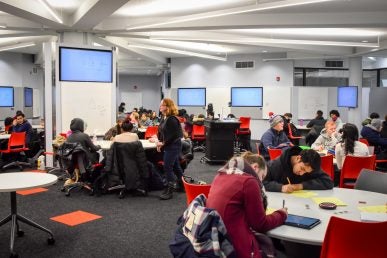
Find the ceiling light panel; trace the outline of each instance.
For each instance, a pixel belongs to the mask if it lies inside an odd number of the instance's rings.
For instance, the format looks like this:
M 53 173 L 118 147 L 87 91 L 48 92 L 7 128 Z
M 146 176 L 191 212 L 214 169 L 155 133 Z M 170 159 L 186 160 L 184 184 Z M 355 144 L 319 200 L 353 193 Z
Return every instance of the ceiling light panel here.
M 169 47 L 173 47 L 182 49 L 197 50 L 210 52 L 219 53 L 228 53 L 232 52 L 232 48 L 228 48 L 215 44 L 206 43 L 186 42 L 181 41 L 163 40 L 149 40 L 153 43 L 163 45 Z
M 280 28 L 276 29 L 247 29 L 229 30 L 232 32 L 237 32 L 250 35 L 254 34 L 257 35 L 261 34 L 272 35 L 288 35 L 311 36 L 348 36 L 355 37 L 380 36 L 386 33 L 375 30 L 358 29 L 336 28 Z

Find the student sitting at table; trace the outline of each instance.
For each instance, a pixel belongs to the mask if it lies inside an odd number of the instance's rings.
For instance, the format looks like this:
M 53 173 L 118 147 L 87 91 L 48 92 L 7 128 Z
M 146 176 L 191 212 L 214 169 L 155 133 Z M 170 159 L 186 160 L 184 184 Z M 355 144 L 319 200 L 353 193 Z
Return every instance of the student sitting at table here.
M 367 145 L 363 143 L 358 141 L 359 135 L 356 125 L 350 123 L 346 123 L 342 129 L 342 141 L 336 145 L 335 154 L 336 159 L 338 168 L 341 169 L 344 163 L 345 158 L 347 155 L 358 156 L 369 156 L 369 150 Z
M 133 125 L 133 130 L 136 131 L 141 127 L 140 124 L 139 119 L 139 115 L 138 113 L 133 111 L 129 116 L 130 121 Z
M 140 122 L 139 120 L 140 126 L 141 127 L 145 127 L 145 128 L 152 125 L 152 122 L 148 116 L 149 115 L 145 112 L 144 111 L 141 115 Z
M 320 135 L 312 145 L 311 148 L 317 151 L 330 150 L 334 150 L 337 143 L 340 142 L 341 138 L 340 134 L 336 131 L 336 126 L 335 122 L 331 121 L 327 121 L 325 125 L 325 128 L 321 131 Z
M 263 245 L 259 240 L 263 238 L 256 238 L 253 231 L 263 233 L 283 224 L 287 216 L 287 208 L 280 209 L 268 215 L 266 213 L 268 202 L 262 182 L 267 172 L 265 161 L 261 156 L 246 151 L 241 157 L 232 157 L 227 164 L 219 170 L 211 185 L 211 187 L 205 207 L 216 209 L 223 220 L 238 258 L 262 257 L 260 251 Z M 264 253 L 267 255 L 274 255 L 274 253 Z M 266 238 L 262 234 L 259 236 Z
M 310 146 L 313 144 L 320 134 L 320 133 L 324 128 L 326 121 L 323 117 L 323 111 L 319 110 L 316 113 L 316 117 L 309 122 L 306 126 L 308 128 L 310 128 L 310 130 L 307 135 L 305 139 L 307 145 Z
M 155 126 L 159 124 L 159 117 L 157 115 L 156 111 L 152 111 L 151 115 L 150 116 L 150 120 L 152 121 L 152 125 Z
M 334 185 L 329 175 L 320 169 L 321 161 L 320 155 L 314 150 L 311 149 L 307 150 L 302 150 L 299 146 L 294 146 L 282 152 L 279 158 L 269 161 L 268 166 L 268 173 L 263 183 L 267 191 L 290 193 L 297 190 L 323 190 L 332 189 Z
M 99 153 L 97 152 L 100 148 L 100 146 L 98 146 L 94 145 L 90 138 L 90 136 L 84 132 L 86 128 L 86 124 L 85 123 L 82 119 L 78 118 L 74 118 L 73 120 L 72 118 L 70 125 L 70 129 L 72 133 L 67 137 L 66 142 L 73 143 L 80 143 L 84 150 L 85 150 L 87 157 L 91 163 L 97 163 L 99 160 Z
M 274 149 L 285 149 L 293 145 L 288 138 L 283 130 L 284 124 L 283 118 L 279 115 L 275 115 L 269 120 L 271 128 L 266 131 L 261 137 L 260 152 L 261 155 L 268 159 L 269 155 L 268 154 L 268 150 L 269 148 Z
M 26 142 L 27 146 L 29 144 L 31 139 L 32 139 L 33 134 L 33 130 L 31 124 L 25 119 L 25 115 L 23 113 L 19 112 L 18 112 L 16 116 L 16 118 L 13 123 L 12 130 L 12 132 L 26 132 Z
M 133 128 L 133 124 L 129 121 L 128 122 L 127 120 L 122 123 L 122 133 L 113 138 L 113 142 L 118 142 L 125 143 L 129 142 L 138 141 L 139 139 L 138 135 L 137 134 L 132 132 Z
M 122 123 L 124 122 L 125 118 L 125 116 L 120 116 L 122 115 L 118 116 L 116 125 L 109 129 L 105 134 L 103 139 L 106 140 L 113 140 L 115 136 L 121 134 L 122 132 Z
M 338 110 L 331 110 L 329 114 L 330 115 L 330 119 L 328 120 L 334 121 L 336 124 L 336 129 L 339 130 L 343 127 L 344 124 L 340 117 L 340 112 L 339 114 Z

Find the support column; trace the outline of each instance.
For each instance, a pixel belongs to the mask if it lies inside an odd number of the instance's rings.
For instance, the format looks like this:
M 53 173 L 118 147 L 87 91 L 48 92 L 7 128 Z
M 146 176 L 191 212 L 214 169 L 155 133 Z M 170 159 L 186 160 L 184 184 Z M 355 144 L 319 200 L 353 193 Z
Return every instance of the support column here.
M 44 98 L 44 106 L 45 128 L 45 148 L 46 152 L 53 152 L 52 141 L 53 143 L 53 104 L 52 97 L 53 99 L 52 90 L 53 86 L 52 75 L 52 42 L 43 42 L 44 69 L 44 93 L 45 91 Z M 46 155 L 46 166 L 53 167 L 53 155 Z
M 362 114 L 363 105 L 362 100 L 362 57 L 352 57 L 354 58 L 349 58 L 349 85 L 354 86 L 358 86 L 358 107 L 356 108 L 350 108 L 348 111 L 348 120 L 347 122 L 355 124 L 358 127 L 359 131 L 361 130 Z

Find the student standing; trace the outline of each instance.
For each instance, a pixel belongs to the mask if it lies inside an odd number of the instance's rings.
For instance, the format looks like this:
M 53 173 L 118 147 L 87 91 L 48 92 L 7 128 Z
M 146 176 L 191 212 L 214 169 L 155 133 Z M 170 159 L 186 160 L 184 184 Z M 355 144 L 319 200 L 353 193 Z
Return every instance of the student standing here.
M 183 136 L 182 128 L 181 127 L 180 122 L 176 116 L 178 115 L 178 110 L 174 102 L 170 98 L 166 98 L 161 101 L 160 106 L 160 110 L 162 117 L 160 122 L 158 134 L 157 151 L 160 152 L 162 148 L 164 152 L 163 157 L 164 166 L 163 164 L 164 173 L 166 174 L 168 185 L 160 196 L 160 200 L 167 200 L 173 198 L 173 193 L 175 186 L 176 180 L 178 183 L 178 187 L 183 188 L 181 176 L 183 175 L 183 171 L 180 165 L 179 160 L 180 155 L 182 147 L 181 139 Z

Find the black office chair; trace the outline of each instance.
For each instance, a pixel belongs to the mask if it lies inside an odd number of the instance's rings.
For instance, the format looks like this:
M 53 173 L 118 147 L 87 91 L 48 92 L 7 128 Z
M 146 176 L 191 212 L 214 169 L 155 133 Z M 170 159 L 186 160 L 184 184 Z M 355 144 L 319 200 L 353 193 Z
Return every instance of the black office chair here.
M 87 153 L 79 143 L 72 143 L 64 142 L 59 148 L 57 154 L 60 160 L 61 164 L 63 168 L 67 173 L 68 177 L 63 186 L 61 191 L 65 192 L 65 196 L 70 196 L 70 192 L 74 189 L 87 189 L 90 195 L 94 194 L 93 183 L 94 179 L 97 178 L 99 172 L 100 164 L 91 164 L 90 160 L 87 156 Z

